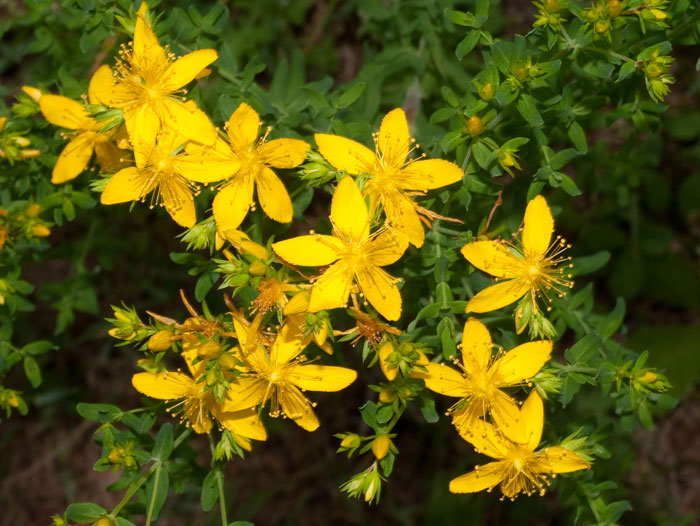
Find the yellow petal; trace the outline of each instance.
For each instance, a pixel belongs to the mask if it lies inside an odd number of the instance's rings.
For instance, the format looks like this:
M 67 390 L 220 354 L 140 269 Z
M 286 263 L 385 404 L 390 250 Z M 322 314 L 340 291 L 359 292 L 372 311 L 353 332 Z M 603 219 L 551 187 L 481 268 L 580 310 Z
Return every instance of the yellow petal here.
M 146 1 L 142 3 L 138 12 L 134 31 L 133 44 L 133 61 L 140 66 L 141 70 L 152 70 L 166 63 L 166 56 L 164 50 L 159 44 L 157 39 L 152 29 L 145 20 L 147 9 Z
M 292 219 L 293 213 L 293 209 L 291 200 L 284 185 L 273 171 L 267 167 L 262 167 L 256 178 L 257 190 L 258 199 L 263 210 L 271 219 L 281 223 L 289 223 Z
M 95 143 L 95 153 L 103 173 L 115 172 L 127 166 L 128 152 L 120 149 L 110 140 L 98 140 Z
M 342 170 L 352 175 L 357 175 L 363 173 L 372 173 L 375 162 L 375 156 L 374 152 L 365 146 L 355 141 L 340 136 L 325 134 L 315 134 L 315 140 L 320 152 L 327 161 L 338 170 Z
M 352 384 L 357 377 L 356 371 L 346 368 L 333 366 L 315 365 L 298 365 L 292 369 L 289 375 L 289 380 L 302 389 L 306 390 L 315 391 L 333 392 L 341 390 Z
M 259 130 L 261 123 L 259 115 L 252 107 L 245 103 L 241 103 L 228 120 L 226 129 L 231 145 L 238 153 L 248 151 L 249 147 L 255 142 L 259 134 Z
M 63 183 L 76 177 L 85 170 L 90 159 L 94 148 L 96 136 L 95 132 L 83 132 L 74 137 L 65 147 L 59 156 L 53 170 L 51 182 L 55 184 Z
M 240 176 L 235 176 L 233 180 L 220 189 L 213 201 L 213 213 L 216 221 L 217 227 L 220 232 L 224 232 L 237 229 L 240 225 L 245 217 L 253 201 L 253 196 L 254 184 L 252 179 L 245 175 Z
M 186 228 L 190 228 L 196 224 L 196 213 L 193 196 L 191 190 L 186 184 L 179 180 L 171 180 L 160 185 L 160 194 L 165 208 L 172 218 L 180 225 Z
M 550 358 L 552 349 L 552 341 L 535 341 L 523 344 L 509 351 L 495 362 L 492 367 L 495 373 L 497 380 L 503 385 L 512 385 L 520 383 L 534 376 Z
M 460 436 L 475 447 L 478 452 L 496 459 L 506 458 L 512 449 L 513 445 L 498 432 L 493 425 L 478 418 L 472 425 L 467 428 L 458 429 Z
M 235 156 L 225 160 L 215 156 L 209 156 L 205 154 L 197 154 L 193 155 L 179 154 L 173 160 L 177 171 L 186 178 L 192 181 L 204 183 L 210 183 L 219 181 L 231 176 L 237 172 L 240 167 L 240 162 Z
M 48 94 L 42 96 L 39 101 L 39 105 L 43 115 L 48 121 L 54 125 L 74 130 L 82 129 L 86 130 L 92 128 L 93 121 L 88 115 L 82 104 L 66 97 Z
M 124 112 L 124 120 L 129 137 L 134 149 L 134 155 L 137 166 L 141 167 L 145 165 L 148 154 L 155 146 L 158 133 L 161 128 L 160 120 L 154 108 L 151 104 L 142 104 Z
M 255 410 L 251 409 L 233 412 L 222 412 L 217 415 L 217 419 L 219 420 L 223 427 L 237 435 L 247 438 L 263 441 L 267 440 L 267 434 L 263 424 Z
M 271 363 L 282 366 L 297 357 L 309 343 L 311 337 L 305 337 L 304 330 L 304 318 L 297 316 L 290 316 L 280 329 L 275 339 L 271 352 Z
M 523 421 L 517 404 L 513 398 L 501 390 L 495 390 L 492 397 L 490 410 L 494 424 L 494 428 L 512 442 L 519 443 L 524 433 Z
M 493 462 L 482 466 L 477 467 L 474 471 L 458 477 L 450 481 L 449 487 L 449 491 L 453 493 L 472 493 L 495 487 L 503 480 L 504 467 L 502 462 Z
M 440 394 L 459 398 L 463 398 L 470 395 L 470 391 L 467 387 L 467 382 L 465 378 L 461 373 L 442 363 L 438 364 L 432 362 L 425 365 L 426 371 L 415 369 L 411 372 L 411 376 L 415 378 L 419 378 L 424 380 L 427 388 Z
M 484 289 L 470 299 L 467 305 L 466 312 L 470 312 L 481 313 L 496 310 L 511 304 L 523 296 L 530 288 L 528 282 L 524 280 L 515 279 L 497 283 Z
M 534 469 L 541 473 L 549 473 L 553 474 L 560 473 L 567 473 L 584 469 L 588 469 L 592 466 L 586 462 L 576 453 L 566 448 L 554 446 L 538 451 L 535 458 L 532 462 Z
M 534 451 L 540 443 L 544 422 L 544 407 L 542 399 L 535 388 L 534 388 L 520 409 L 520 415 L 523 431 L 523 436 L 519 437 L 518 442 L 526 446 L 530 451 Z
M 162 89 L 168 91 L 174 91 L 192 81 L 207 66 L 216 60 L 218 56 L 217 52 L 213 49 L 201 49 L 196 51 L 189 53 L 178 59 L 170 65 L 161 80 L 163 84 Z
M 312 290 L 309 305 L 309 312 L 316 312 L 346 306 L 352 283 L 353 275 L 352 271 L 347 269 L 346 264 L 339 262 L 330 266 L 321 277 L 315 281 Z
M 385 376 L 389 381 L 393 381 L 396 377 L 398 372 L 398 368 L 390 368 L 388 361 L 389 356 L 395 351 L 394 346 L 392 342 L 388 341 L 380 346 L 377 352 L 379 364 L 382 371 Z
M 316 430 L 320 425 L 319 421 L 311 407 L 310 406 L 303 415 L 299 417 L 293 418 L 293 421 L 302 428 L 307 431 L 312 432 Z M 284 402 L 282 405 L 284 406 Z
M 142 94 L 140 89 L 135 88 L 123 82 L 113 79 L 113 84 L 111 87 L 107 86 L 100 86 L 100 89 L 95 91 L 96 97 L 110 107 L 117 108 L 125 108 L 133 104 L 138 101 Z
M 258 148 L 257 152 L 260 156 L 263 162 L 277 168 L 289 169 L 298 166 L 305 160 L 307 153 L 311 146 L 304 141 L 295 139 L 284 139 L 271 140 L 266 142 Z
M 188 139 L 193 140 L 205 145 L 212 145 L 216 139 L 216 130 L 206 114 L 196 107 L 195 103 L 186 103 L 170 98 L 164 98 L 163 103 L 165 110 L 165 122 L 162 124 L 178 131 L 183 136 Z
M 189 396 L 194 386 L 194 380 L 188 376 L 177 372 L 153 373 L 146 372 L 135 374 L 132 378 L 132 385 L 141 393 L 152 398 L 167 400 L 183 398 Z
M 194 364 L 195 359 L 199 356 L 198 352 L 201 346 L 198 338 L 195 336 L 186 338 L 183 340 L 182 351 L 181 355 L 185 361 L 189 371 L 193 378 L 199 378 L 204 371 L 206 364 L 206 360 L 201 360 Z
M 89 84 L 88 91 L 88 99 L 91 104 L 109 106 L 112 97 L 111 93 L 114 85 L 114 79 L 112 70 L 109 65 L 106 64 L 99 67 L 92 77 Z
M 377 266 L 384 266 L 392 264 L 399 260 L 406 250 L 408 246 L 408 238 L 396 231 L 390 229 L 383 232 L 371 241 L 367 255 L 368 261 Z
M 393 167 L 402 167 L 410 149 L 410 137 L 407 120 L 404 112 L 401 108 L 397 108 L 389 112 L 383 119 L 377 139 L 378 148 L 381 153 L 384 164 Z
M 544 197 L 538 195 L 528 203 L 524 218 L 524 225 L 522 237 L 523 248 L 526 254 L 533 255 L 543 255 L 548 249 L 553 231 L 554 225 L 552 216 L 548 205 Z
M 381 200 L 389 225 L 405 235 L 408 239 L 410 243 L 419 248 L 424 244 L 424 230 L 417 212 L 413 201 L 402 193 L 394 190 L 393 192 L 384 194 Z
M 101 203 L 106 205 L 122 203 L 137 200 L 149 193 L 154 188 L 154 184 L 148 185 L 148 180 L 134 167 L 130 167 L 121 170 L 113 175 L 105 187 L 101 195 Z
M 434 159 L 422 160 L 412 162 L 397 175 L 396 182 L 399 186 L 405 189 L 424 191 L 443 187 L 459 181 L 464 177 L 464 173 L 460 167 L 453 163 L 444 160 Z
M 394 279 L 380 267 L 372 266 L 367 266 L 356 270 L 357 281 L 364 296 L 377 311 L 388 320 L 395 321 L 399 319 L 401 315 L 402 303 L 401 296 Z
M 225 399 L 221 406 L 223 412 L 232 412 L 252 408 L 264 401 L 267 390 L 268 382 L 246 377 L 240 377 L 235 381 L 231 381 L 229 389 L 227 390 Z
M 317 234 L 312 234 L 297 237 L 281 241 L 273 244 L 272 248 L 277 255 L 291 264 L 305 266 L 318 266 L 329 265 L 338 259 L 340 253 L 344 248 L 342 243 L 336 237 Z
M 469 318 L 464 325 L 462 343 L 462 356 L 465 369 L 471 374 L 483 373 L 487 371 L 489 365 L 492 357 L 492 340 L 488 329 L 478 320 L 474 318 Z
M 341 180 L 336 189 L 332 198 L 330 218 L 333 224 L 334 228 L 355 242 L 359 242 L 369 236 L 369 217 L 364 199 L 360 191 L 354 181 L 351 177 L 346 177 Z
M 295 314 L 299 314 L 308 312 L 309 303 L 310 299 L 310 292 L 305 290 L 298 293 L 290 299 L 286 305 L 283 310 L 283 314 L 287 316 Z
M 523 262 L 512 254 L 508 248 L 501 242 L 497 241 L 476 241 L 463 246 L 461 250 L 462 255 L 475 267 L 487 273 L 497 277 L 508 278 L 512 278 L 522 274 Z

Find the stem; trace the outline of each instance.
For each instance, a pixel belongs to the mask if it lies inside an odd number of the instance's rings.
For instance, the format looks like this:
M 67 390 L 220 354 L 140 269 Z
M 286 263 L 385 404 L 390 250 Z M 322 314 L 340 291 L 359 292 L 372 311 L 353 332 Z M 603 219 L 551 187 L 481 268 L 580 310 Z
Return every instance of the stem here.
M 153 485 L 153 494 L 151 497 L 148 509 L 147 511 L 146 526 L 150 526 L 155 507 L 156 500 L 155 496 L 157 492 L 160 476 L 160 469 L 156 469 L 155 473 L 155 477 Z M 153 464 L 159 468 L 160 468 L 161 462 L 159 461 Z
M 611 50 L 607 50 L 602 48 L 594 47 L 585 47 L 584 50 L 607 54 L 614 57 L 626 62 L 636 62 L 636 60 L 626 56 L 622 55 Z
M 402 415 L 405 410 L 407 406 L 405 404 L 398 413 L 396 413 L 390 422 L 386 429 L 386 433 L 390 432 L 392 429 L 396 424 Z
M 227 526 L 228 524 L 226 506 L 224 488 L 224 479 L 222 471 L 220 469 L 216 469 L 216 474 L 217 488 L 219 496 L 220 511 L 221 517 L 222 526 Z M 208 438 L 209 440 L 211 453 L 213 458 L 215 454 L 215 448 L 212 436 L 209 433 Z

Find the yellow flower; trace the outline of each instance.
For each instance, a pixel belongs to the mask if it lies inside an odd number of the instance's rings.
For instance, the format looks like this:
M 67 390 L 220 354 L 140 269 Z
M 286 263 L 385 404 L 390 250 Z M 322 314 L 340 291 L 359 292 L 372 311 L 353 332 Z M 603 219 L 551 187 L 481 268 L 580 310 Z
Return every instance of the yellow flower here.
M 536 492 L 543 495 L 549 483 L 548 475 L 571 472 L 591 468 L 577 453 L 563 447 L 554 446 L 535 451 L 540 442 L 544 420 L 543 401 L 534 389 L 519 411 L 523 426 L 504 429 L 505 435 L 498 432 L 491 424 L 478 420 L 472 431 L 468 435 L 462 434 L 463 438 L 475 446 L 477 451 L 497 460 L 478 467 L 473 471 L 450 481 L 449 490 L 454 493 L 471 493 L 493 488 L 500 484 L 503 496 L 513 499 L 520 493 L 531 495 Z
M 429 218 L 438 216 L 416 204 L 411 197 L 415 195 L 424 195 L 428 190 L 442 187 L 459 181 L 464 175 L 461 169 L 453 163 L 442 160 L 407 160 L 413 140 L 410 136 L 406 116 L 402 109 L 398 108 L 388 113 L 383 119 L 379 133 L 374 136 L 375 148 L 374 152 L 358 142 L 339 136 L 325 134 L 315 134 L 315 140 L 321 153 L 331 165 L 352 175 L 367 174 L 371 176 L 364 189 L 364 193 L 371 198 L 371 215 L 382 205 L 390 226 L 402 232 L 408 237 L 411 244 L 420 247 L 424 241 L 424 232 L 421 219 L 429 224 Z
M 550 358 L 552 347 L 552 341 L 536 341 L 523 344 L 495 358 L 492 353 L 492 341 L 487 328 L 475 318 L 471 318 L 465 323 L 462 342 L 462 364 L 456 362 L 463 371 L 458 371 L 445 365 L 432 362 L 424 366 L 426 371 L 414 370 L 410 375 L 424 380 L 427 388 L 443 395 L 461 398 L 449 410 L 456 428 L 462 433 L 469 433 L 476 421 L 490 413 L 499 431 L 519 426 L 519 416 L 517 403 L 501 389 L 520 385 L 536 374 Z
M 223 406 L 226 411 L 237 411 L 265 405 L 270 400 L 270 415 L 276 417 L 283 414 L 296 422 L 299 426 L 308 431 L 313 431 L 319 427 L 319 422 L 312 408 L 314 405 L 302 394 L 302 390 L 332 392 L 342 390 L 353 382 L 357 376 L 355 371 L 347 368 L 332 366 L 305 364 L 305 356 L 299 356 L 311 339 L 304 335 L 303 320 L 291 316 L 280 329 L 269 351 L 264 346 L 253 323 L 250 330 L 234 317 L 234 322 L 239 342 L 243 350 L 240 357 L 245 367 L 238 379 L 238 383 L 232 383 Z
M 184 86 L 196 78 L 206 67 L 217 59 L 217 52 L 212 49 L 197 50 L 178 59 L 161 47 L 152 29 L 146 21 L 147 3 L 142 1 L 137 17 L 132 45 L 122 49 L 114 77 L 105 77 L 99 85 L 99 94 L 107 107 L 122 108 L 127 131 L 134 147 L 153 145 L 161 128 L 176 128 L 185 138 L 212 145 L 216 137 L 216 131 L 208 117 L 192 103 L 183 102 Z
M 568 279 L 572 276 L 564 274 L 566 267 L 556 268 L 559 264 L 571 258 L 560 257 L 561 253 L 569 247 L 560 235 L 550 244 L 554 225 L 551 213 L 545 199 L 541 196 L 537 196 L 528 204 L 524 219 L 524 226 L 520 243 L 512 243 L 501 241 L 478 241 L 467 244 L 461 250 L 464 257 L 475 267 L 503 280 L 479 292 L 468 303 L 466 312 L 482 313 L 499 309 L 512 303 L 529 293 L 531 297 L 533 308 L 536 309 L 536 297 L 547 297 L 552 290 L 561 297 L 565 294 L 565 290 L 573 286 L 573 282 Z
M 284 138 L 266 141 L 270 128 L 259 138 L 261 123 L 258 113 L 246 103 L 242 103 L 231 115 L 226 125 L 228 142 L 218 137 L 212 148 L 205 148 L 195 143 L 188 145 L 188 151 L 209 155 L 215 158 L 240 160 L 240 168 L 222 187 L 214 199 L 213 210 L 217 226 L 220 232 L 238 228 L 253 204 L 253 194 L 256 187 L 258 200 L 264 212 L 272 219 L 278 222 L 285 223 L 292 221 L 293 211 L 292 203 L 285 187 L 271 167 L 287 169 L 294 168 L 303 162 L 311 145 L 301 140 Z
M 294 238 L 273 244 L 272 248 L 279 256 L 291 264 L 305 266 L 317 266 L 332 265 L 314 282 L 309 303 L 309 312 L 344 307 L 347 303 L 352 286 L 355 281 L 367 300 L 381 315 L 390 320 L 397 320 L 401 314 L 401 296 L 396 284 L 397 280 L 384 271 L 381 267 L 395 263 L 407 249 L 407 240 L 403 235 L 384 229 L 370 235 L 369 213 L 363 198 L 352 178 L 346 176 L 339 184 L 332 198 L 330 219 L 333 226 L 333 236 L 314 234 Z
M 84 104 L 62 96 L 48 94 L 39 96 L 38 102 L 43 115 L 52 124 L 75 131 L 71 139 L 59 156 L 53 170 L 51 182 L 55 184 L 59 184 L 73 179 L 85 170 L 94 150 L 101 165 L 104 169 L 112 169 L 120 167 L 123 163 L 121 159 L 123 152 L 112 141 L 109 133 L 100 133 L 101 129 L 105 127 L 106 123 L 97 121 L 89 115 Z M 111 82 L 111 71 L 109 66 L 102 66 L 96 71 L 91 80 L 88 89 L 88 100 L 90 104 L 99 104 L 103 102 L 98 95 L 99 86 L 106 81 Z
M 167 411 L 182 412 L 182 419 L 198 433 L 209 433 L 213 426 L 211 415 L 226 429 L 237 435 L 247 438 L 264 441 L 267 437 L 265 429 L 256 412 L 249 408 L 237 411 L 227 410 L 217 401 L 212 390 L 207 389 L 207 382 L 202 379 L 205 367 L 205 362 L 192 363 L 198 355 L 197 346 L 191 346 L 183 355 L 192 376 L 177 372 L 152 373 L 148 372 L 138 373 L 132 377 L 132 384 L 141 393 L 152 398 L 163 400 L 181 400 Z
M 182 226 L 189 228 L 195 225 L 196 217 L 193 193 L 196 189 L 194 182 L 206 183 L 236 169 L 238 165 L 237 161 L 231 160 L 227 161 L 179 153 L 175 153 L 185 140 L 171 129 L 163 129 L 159 135 L 156 145 L 141 144 L 135 147 L 136 166 L 123 169 L 112 176 L 101 195 L 102 204 L 115 204 L 144 199 L 147 194 L 156 191 L 151 203 L 163 205 L 174 220 Z

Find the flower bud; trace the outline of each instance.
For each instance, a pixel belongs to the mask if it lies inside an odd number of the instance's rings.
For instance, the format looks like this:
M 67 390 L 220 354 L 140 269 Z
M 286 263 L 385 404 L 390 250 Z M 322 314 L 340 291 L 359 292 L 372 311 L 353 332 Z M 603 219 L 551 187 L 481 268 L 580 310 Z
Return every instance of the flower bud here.
M 637 378 L 637 381 L 643 383 L 648 383 L 646 384 L 652 383 L 657 380 L 657 375 L 651 371 L 647 371 L 641 376 Z
M 1 132 L 4 128 L 7 122 L 7 118 L 5 117 L 0 117 L 0 130 Z
M 397 398 L 396 394 L 389 389 L 382 389 L 379 394 L 379 400 L 383 403 L 389 403 L 393 402 Z
M 610 30 L 610 21 L 606 19 L 601 19 L 597 21 L 596 20 L 594 27 L 596 33 L 600 35 L 604 34 Z
M 559 11 L 561 7 L 558 1 L 559 0 L 545 0 L 543 5 L 544 5 L 545 10 L 551 13 L 551 12 L 555 12 Z
M 40 155 L 40 150 L 36 149 L 33 149 L 29 150 L 23 150 L 20 152 L 20 156 L 24 159 L 26 159 L 36 157 Z
M 473 136 L 477 136 L 481 134 L 483 130 L 484 126 L 483 125 L 483 121 L 477 116 L 471 116 L 467 121 L 467 130 L 469 134 Z
M 341 447 L 349 449 L 357 448 L 361 444 L 361 440 L 360 436 L 354 433 L 352 433 L 343 438 L 340 444 Z
M 15 143 L 21 147 L 26 147 L 30 145 L 31 144 L 30 140 L 25 137 L 21 137 L 17 136 L 12 138 L 12 139 Z
M 22 91 L 36 102 L 39 102 L 40 98 L 41 98 L 42 94 L 40 90 L 34 87 L 28 86 L 22 86 Z
M 114 526 L 114 523 L 112 519 L 108 517 L 103 517 L 94 523 L 94 526 Z
M 198 356 L 207 357 L 215 357 L 219 355 L 221 351 L 221 347 L 219 343 L 209 340 L 202 344 L 197 347 L 197 352 Z
M 618 17 L 621 11 L 621 4 L 619 0 L 608 0 L 607 4 L 608 12 L 609 16 L 612 18 Z
M 381 490 L 381 477 L 377 470 L 375 469 L 366 474 L 363 481 L 362 489 L 365 502 L 370 502 L 374 500 L 378 502 Z
M 256 276 L 261 276 L 265 274 L 267 267 L 264 262 L 260 260 L 257 260 L 250 264 L 249 269 L 249 274 Z
M 44 225 L 40 224 L 37 224 L 32 227 L 32 233 L 37 237 L 48 237 L 51 233 L 51 232 L 50 228 L 49 228 Z
M 31 218 L 37 217 L 40 213 L 42 209 L 41 205 L 37 203 L 32 203 L 34 204 L 29 205 L 25 212 L 28 217 L 33 217 Z
M 481 99 L 487 102 L 491 100 L 495 95 L 495 89 L 492 84 L 487 82 L 479 88 L 478 92 Z
M 663 72 L 663 68 L 657 64 L 653 62 L 644 65 L 644 71 L 646 75 L 650 78 L 656 78 L 660 76 Z
M 172 334 L 167 329 L 158 331 L 150 337 L 147 344 L 147 348 L 151 351 L 157 352 L 166 350 L 170 348 L 172 344 Z
M 372 451 L 376 459 L 380 460 L 385 457 L 388 453 L 390 448 L 391 442 L 389 436 L 385 434 L 377 435 L 372 444 Z

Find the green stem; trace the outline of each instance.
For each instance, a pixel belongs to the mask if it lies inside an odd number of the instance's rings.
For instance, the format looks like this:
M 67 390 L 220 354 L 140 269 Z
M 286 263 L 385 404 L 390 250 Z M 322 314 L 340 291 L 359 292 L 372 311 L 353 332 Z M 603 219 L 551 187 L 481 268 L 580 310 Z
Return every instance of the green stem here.
M 158 465 L 156 470 L 153 485 L 153 491 L 152 495 L 150 499 L 149 506 L 147 512 L 147 516 L 145 525 L 150 526 L 155 507 L 156 500 L 155 496 L 156 496 L 160 479 L 160 469 L 158 469 L 162 463 L 161 461 L 157 461 L 154 466 Z
M 396 413 L 390 422 L 386 429 L 386 432 L 389 433 L 393 428 L 399 420 L 405 410 L 407 406 L 405 404 L 398 413 Z
M 224 488 L 224 479 L 223 474 L 221 470 L 217 468 L 215 474 L 216 472 L 217 491 L 218 489 L 220 510 L 222 526 L 227 526 L 228 524 Z M 213 458 L 215 454 L 215 447 L 212 436 L 208 435 L 212 457 Z
M 633 59 L 615 52 L 614 51 L 596 47 L 585 47 L 584 50 L 587 51 L 591 51 L 609 55 L 619 59 L 626 62 L 637 62 Z

